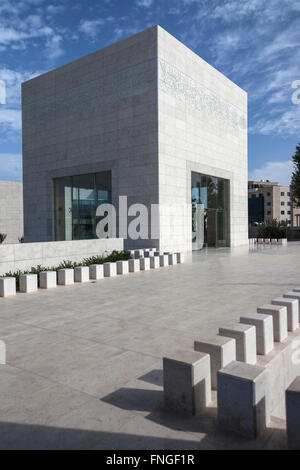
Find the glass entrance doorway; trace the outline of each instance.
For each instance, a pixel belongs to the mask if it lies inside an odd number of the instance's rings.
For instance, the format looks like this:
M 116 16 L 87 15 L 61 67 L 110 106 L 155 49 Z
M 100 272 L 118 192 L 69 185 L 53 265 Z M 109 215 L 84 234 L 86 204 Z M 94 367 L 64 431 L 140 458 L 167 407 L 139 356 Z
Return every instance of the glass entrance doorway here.
M 55 214 L 55 235 L 57 241 L 64 240 L 70 240 L 91 239 L 96 238 L 96 226 L 98 222 L 96 219 L 96 211 L 98 206 L 103 203 L 111 203 L 111 171 L 103 172 L 59 178 L 54 180 Z
M 224 247 L 229 246 L 229 180 L 224 179 L 201 174 L 192 172 L 192 179 L 192 246 L 193 250 L 200 250 L 205 247 Z

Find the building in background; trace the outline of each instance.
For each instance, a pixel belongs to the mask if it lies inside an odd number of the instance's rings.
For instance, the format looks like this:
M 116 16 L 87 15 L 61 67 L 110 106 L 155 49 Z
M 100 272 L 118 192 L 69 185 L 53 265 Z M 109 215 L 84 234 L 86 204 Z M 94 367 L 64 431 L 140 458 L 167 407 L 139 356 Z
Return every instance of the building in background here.
M 19 239 L 23 238 L 23 183 L 6 181 L 0 181 L 0 234 L 6 234 L 7 236 L 4 242 L 5 244 L 10 243 L 19 243 Z
M 276 219 L 278 222 L 285 223 L 289 226 L 296 227 L 300 225 L 300 210 L 292 203 L 291 199 L 290 186 L 281 186 L 276 182 L 271 182 L 268 180 L 263 180 L 261 181 L 248 181 L 248 208 L 249 224 L 267 222 Z

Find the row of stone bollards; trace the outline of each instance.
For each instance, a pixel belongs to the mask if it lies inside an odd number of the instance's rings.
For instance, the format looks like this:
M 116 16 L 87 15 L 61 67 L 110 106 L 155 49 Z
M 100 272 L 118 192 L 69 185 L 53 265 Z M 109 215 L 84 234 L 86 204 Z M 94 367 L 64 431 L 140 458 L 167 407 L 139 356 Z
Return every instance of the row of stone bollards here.
M 193 415 L 201 416 L 207 407 L 211 406 L 212 390 L 217 390 L 217 406 L 218 422 L 221 428 L 227 431 L 231 431 L 251 439 L 258 437 L 267 429 L 273 415 L 278 413 L 285 414 L 287 427 L 288 447 L 292 449 L 300 449 L 300 353 L 296 356 L 295 347 L 300 348 L 300 288 L 296 288 L 280 297 L 273 299 L 270 304 L 266 304 L 257 308 L 257 313 L 240 317 L 239 322 L 233 322 L 220 328 L 218 334 L 205 338 L 200 338 L 194 342 L 194 351 L 180 351 L 163 358 L 164 388 L 164 399 L 166 407 Z

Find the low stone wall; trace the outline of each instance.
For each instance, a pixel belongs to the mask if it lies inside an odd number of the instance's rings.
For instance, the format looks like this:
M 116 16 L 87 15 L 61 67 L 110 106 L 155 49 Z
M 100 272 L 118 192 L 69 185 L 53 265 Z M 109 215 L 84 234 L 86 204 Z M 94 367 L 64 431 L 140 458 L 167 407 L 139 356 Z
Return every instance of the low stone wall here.
M 45 267 L 51 267 L 59 265 L 63 260 L 68 260 L 75 262 L 80 262 L 83 258 L 98 255 L 108 254 L 115 250 L 123 251 L 124 243 L 123 239 L 99 239 L 71 241 L 47 242 L 15 244 L 4 245 L 0 246 L 0 276 L 9 271 L 23 270 L 27 270 L 34 266 L 41 265 Z

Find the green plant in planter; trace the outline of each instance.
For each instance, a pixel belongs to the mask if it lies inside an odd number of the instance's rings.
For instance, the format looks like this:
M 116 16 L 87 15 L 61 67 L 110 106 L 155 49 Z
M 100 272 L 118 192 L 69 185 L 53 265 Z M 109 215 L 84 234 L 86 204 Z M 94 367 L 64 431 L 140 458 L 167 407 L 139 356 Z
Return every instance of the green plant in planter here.
M 283 228 L 277 221 L 278 220 L 272 220 L 272 221 L 259 226 L 257 230 L 257 238 L 274 239 L 279 239 L 286 238 L 286 229 Z

